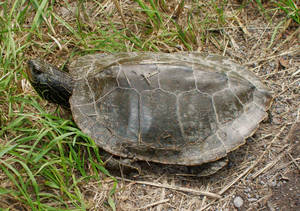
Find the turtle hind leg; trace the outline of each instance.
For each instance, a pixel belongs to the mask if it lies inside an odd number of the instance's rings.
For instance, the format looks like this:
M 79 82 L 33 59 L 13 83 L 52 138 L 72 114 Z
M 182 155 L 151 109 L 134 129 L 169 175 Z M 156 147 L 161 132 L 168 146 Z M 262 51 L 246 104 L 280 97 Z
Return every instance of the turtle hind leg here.
M 162 164 L 150 162 L 147 163 L 147 165 L 143 165 L 143 163 L 139 163 L 142 167 L 143 172 L 149 172 L 153 173 L 157 175 L 164 173 L 168 175 L 180 176 L 187 177 L 205 177 L 214 174 L 228 164 L 228 159 L 229 158 L 225 157 L 218 160 L 197 166 L 173 165 L 175 164 Z
M 189 167 L 189 170 L 191 174 L 191 176 L 204 177 L 209 176 L 216 173 L 218 171 L 224 167 L 228 164 L 228 157 L 225 157 L 218 160 L 211 162 L 203 164 L 199 166 L 195 166 Z
M 118 171 L 126 174 L 136 172 L 140 175 L 141 173 L 141 168 L 136 161 L 134 161 L 130 159 L 128 159 L 117 157 L 114 156 L 105 151 L 102 151 L 101 156 L 102 154 L 102 159 L 104 162 L 104 166 L 109 170 L 114 171 Z

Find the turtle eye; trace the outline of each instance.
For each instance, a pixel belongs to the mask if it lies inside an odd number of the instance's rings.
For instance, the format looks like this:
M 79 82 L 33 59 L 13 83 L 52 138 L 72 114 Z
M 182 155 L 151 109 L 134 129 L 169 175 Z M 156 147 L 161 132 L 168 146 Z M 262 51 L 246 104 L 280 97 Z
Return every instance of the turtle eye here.
M 38 74 L 42 73 L 41 68 L 41 66 L 40 61 L 36 60 L 29 60 L 27 63 L 30 71 L 32 71 L 32 73 L 37 74 Z

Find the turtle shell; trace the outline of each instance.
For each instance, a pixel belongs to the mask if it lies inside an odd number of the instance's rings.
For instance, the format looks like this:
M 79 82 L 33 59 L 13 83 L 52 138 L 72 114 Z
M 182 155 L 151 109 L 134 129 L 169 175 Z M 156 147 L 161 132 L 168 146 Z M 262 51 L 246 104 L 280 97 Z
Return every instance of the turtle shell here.
M 256 76 L 242 66 L 235 63 L 224 57 L 213 55 L 204 56 L 199 53 L 177 53 L 173 54 L 159 53 L 120 53 L 112 55 L 97 54 L 80 57 L 70 65 L 70 72 L 75 82 L 75 86 L 70 101 L 72 113 L 76 124 L 87 134 L 103 149 L 115 155 L 131 158 L 168 164 L 191 165 L 198 165 L 220 159 L 228 153 L 245 143 L 245 139 L 253 134 L 261 121 L 267 116 L 266 110 L 270 107 L 272 99 L 270 90 L 265 87 Z

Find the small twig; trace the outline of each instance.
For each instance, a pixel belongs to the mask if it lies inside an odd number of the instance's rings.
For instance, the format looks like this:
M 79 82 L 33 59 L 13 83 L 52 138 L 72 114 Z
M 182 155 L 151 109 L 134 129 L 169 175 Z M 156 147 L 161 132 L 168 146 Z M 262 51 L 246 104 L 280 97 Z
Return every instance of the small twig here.
M 293 161 L 289 161 L 289 162 L 283 164 L 277 167 L 276 166 L 276 170 L 280 170 L 285 168 L 290 165 L 293 164 Z M 300 161 L 300 158 L 296 158 L 295 161 Z
M 264 155 L 269 148 L 270 150 L 270 148 L 275 141 L 276 141 L 279 136 L 284 130 L 286 127 L 286 125 L 284 125 L 280 130 L 274 137 L 270 143 L 269 141 L 269 143 L 266 149 L 268 149 L 264 151 L 263 153 Z
M 206 195 L 205 197 L 204 195 L 202 202 L 201 203 L 201 207 L 199 208 L 202 208 L 204 206 L 207 199 Z M 207 192 L 209 189 L 210 183 L 208 183 L 206 188 Z
M 237 182 L 249 172 L 254 169 L 255 166 L 259 163 L 262 158 L 263 158 L 264 154 L 262 154 L 254 163 L 241 174 L 230 183 L 227 185 L 217 193 L 220 195 L 221 195 L 225 192 L 233 185 Z M 206 210 L 209 207 L 219 199 L 216 199 L 214 200 L 205 206 L 200 209 L 200 211 Z
M 201 195 L 210 197 L 215 198 L 220 198 L 222 197 L 218 194 L 212 193 L 210 192 L 197 190 L 183 187 L 175 186 L 164 184 L 156 183 L 145 181 L 136 181 L 128 179 L 122 178 L 118 178 L 118 177 L 116 178 L 124 181 L 131 182 L 133 182 L 134 183 L 147 185 L 151 186 L 158 187 L 175 190 L 179 191 L 188 192 L 197 195 Z
M 59 41 L 57 40 L 59 39 L 57 39 L 51 35 L 52 34 L 47 33 L 50 38 L 56 43 L 60 51 L 62 50 L 62 47 Z
M 254 179 L 261 174 L 266 171 L 273 167 L 283 156 L 284 154 L 283 152 L 277 159 L 268 164 L 263 168 L 258 171 L 253 175 L 252 176 L 251 178 Z
M 179 17 L 182 12 L 184 8 L 184 0 L 181 0 L 181 2 L 179 2 L 178 6 L 175 12 L 176 13 L 174 13 L 176 18 L 180 18 Z
M 281 91 L 281 92 L 274 96 L 274 98 L 276 98 L 281 95 L 288 90 L 289 90 L 290 86 L 300 81 L 300 78 L 296 80 L 289 84 L 290 85 Z M 296 88 L 297 87 L 293 88 L 296 89 Z
M 300 73 L 300 69 L 299 69 L 293 73 L 292 76 L 293 77 Z
M 136 208 L 133 210 L 145 210 L 151 207 L 161 204 L 165 203 L 169 201 L 169 199 L 166 199 L 162 200 L 152 203 L 140 208 Z
M 142 77 L 144 77 L 140 80 L 147 80 L 145 81 L 149 84 L 147 85 L 151 85 L 151 83 L 149 79 L 151 77 L 159 73 L 158 72 L 157 70 L 156 72 L 151 73 L 153 74 L 144 75 L 146 74 L 141 74 Z
M 290 41 L 294 36 L 296 37 L 299 32 L 300 34 L 300 28 L 298 28 L 298 29 L 288 36 L 284 41 L 280 41 L 280 44 L 273 50 L 272 54 L 274 53 L 286 43 Z M 281 30 L 281 35 L 283 32 L 287 31 L 285 30 L 287 27 L 287 26 L 283 26 L 285 27 Z M 282 34 L 280 37 L 280 39 L 279 37 L 276 41 L 280 40 L 282 36 Z M 291 19 L 290 19 L 288 23 L 290 23 Z
M 226 51 L 229 43 L 229 40 L 227 40 L 222 54 L 224 57 L 226 55 Z
M 260 62 L 273 59 L 277 58 L 281 56 L 288 55 L 286 54 L 291 54 L 297 52 L 297 54 L 300 50 L 299 46 L 298 48 L 293 49 L 295 50 L 288 51 L 275 55 L 274 55 L 267 57 L 259 59 L 252 61 L 250 61 L 244 64 L 245 65 L 251 65 L 251 64 Z
M 261 75 L 261 78 L 265 78 L 263 79 L 265 80 L 271 77 L 272 76 L 276 75 L 277 74 L 281 74 L 283 75 L 285 73 L 289 73 L 297 69 L 295 67 L 291 67 L 293 68 L 283 69 L 279 71 L 275 71 L 264 75 Z M 257 68 L 253 68 L 250 70 L 254 70 Z
M 132 86 L 128 77 L 127 76 L 125 71 L 123 71 L 125 77 L 129 86 L 132 87 Z
M 299 171 L 300 169 L 300 168 L 296 161 L 298 159 L 293 158 L 291 154 L 289 152 L 288 155 L 294 164 L 298 169 Z
M 240 26 L 229 26 L 227 27 L 211 28 L 205 29 L 208 31 L 221 31 L 227 29 L 233 29 L 240 28 Z M 273 29 L 277 27 L 272 27 L 266 26 L 268 27 L 246 27 L 248 31 L 249 30 L 254 30 L 269 29 Z M 279 27 L 279 29 L 281 29 L 284 27 Z
M 234 16 L 234 18 L 238 23 L 238 24 L 244 33 L 245 34 L 248 36 L 250 36 L 251 35 L 247 29 L 242 23 L 237 16 Z
M 264 155 L 264 152 L 256 161 L 241 174 L 236 178 L 228 184 L 222 189 L 217 193 L 221 195 L 225 192 L 233 185 L 237 182 L 249 172 L 254 169 L 255 166 L 260 162 Z
M 165 27 L 175 15 L 176 11 L 178 11 L 179 6 L 180 8 L 181 2 L 179 2 L 176 6 L 174 10 L 172 11 L 174 11 L 165 22 L 163 25 L 163 27 Z
M 267 202 L 267 207 L 268 207 L 270 211 L 275 211 L 275 209 L 273 204 L 269 199 Z
M 0 82 L 1 81 L 8 76 L 11 72 L 8 72 L 0 78 Z
M 145 74 L 140 75 L 144 78 L 142 79 L 146 79 L 144 80 L 148 83 L 149 87 L 151 84 L 150 80 L 148 78 Z
M 254 179 L 261 174 L 267 170 L 268 170 L 274 166 L 283 156 L 285 153 L 286 152 L 282 152 L 278 157 L 277 159 L 268 164 L 263 168 L 256 172 L 252 177 L 252 179 Z M 268 149 L 272 144 L 285 128 L 286 127 L 282 127 L 280 131 L 269 144 L 267 148 Z M 289 139 L 294 130 L 293 128 L 297 126 L 292 126 L 292 127 L 285 138 L 283 139 L 285 140 Z M 294 158 L 289 154 L 291 153 L 287 153 L 290 157 L 298 169 L 300 169 Z M 285 146 L 285 147 L 286 148 L 288 145 Z
M 228 33 L 225 31 L 225 34 L 228 36 L 231 43 L 234 49 L 237 51 L 240 49 L 233 37 Z
M 126 22 L 122 11 L 119 3 L 118 0 L 113 0 L 114 3 L 121 17 L 124 27 L 125 28 L 127 28 Z

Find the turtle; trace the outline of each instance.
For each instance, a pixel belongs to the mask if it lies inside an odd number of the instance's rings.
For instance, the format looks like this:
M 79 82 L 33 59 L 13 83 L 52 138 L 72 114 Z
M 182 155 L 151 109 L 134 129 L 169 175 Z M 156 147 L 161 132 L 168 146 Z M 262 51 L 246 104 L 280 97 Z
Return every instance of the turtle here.
M 224 159 L 229 153 L 245 143 L 246 138 L 251 137 L 258 127 L 260 122 L 268 116 L 267 111 L 270 107 L 272 102 L 272 91 L 264 85 L 258 77 L 244 66 L 238 64 L 227 57 L 211 54 L 204 54 L 197 52 L 158 53 L 150 52 L 122 52 L 113 54 L 89 54 L 75 59 L 69 66 L 69 73 L 62 71 L 58 68 L 40 59 L 33 59 L 28 61 L 27 75 L 30 82 L 39 95 L 49 101 L 60 105 L 71 110 L 74 121 L 83 132 L 92 138 L 99 147 L 113 155 L 126 159 L 150 162 L 168 165 L 187 166 L 201 166 L 205 164 L 213 164 L 206 168 L 209 176 L 212 169 L 221 169 L 224 165 Z

